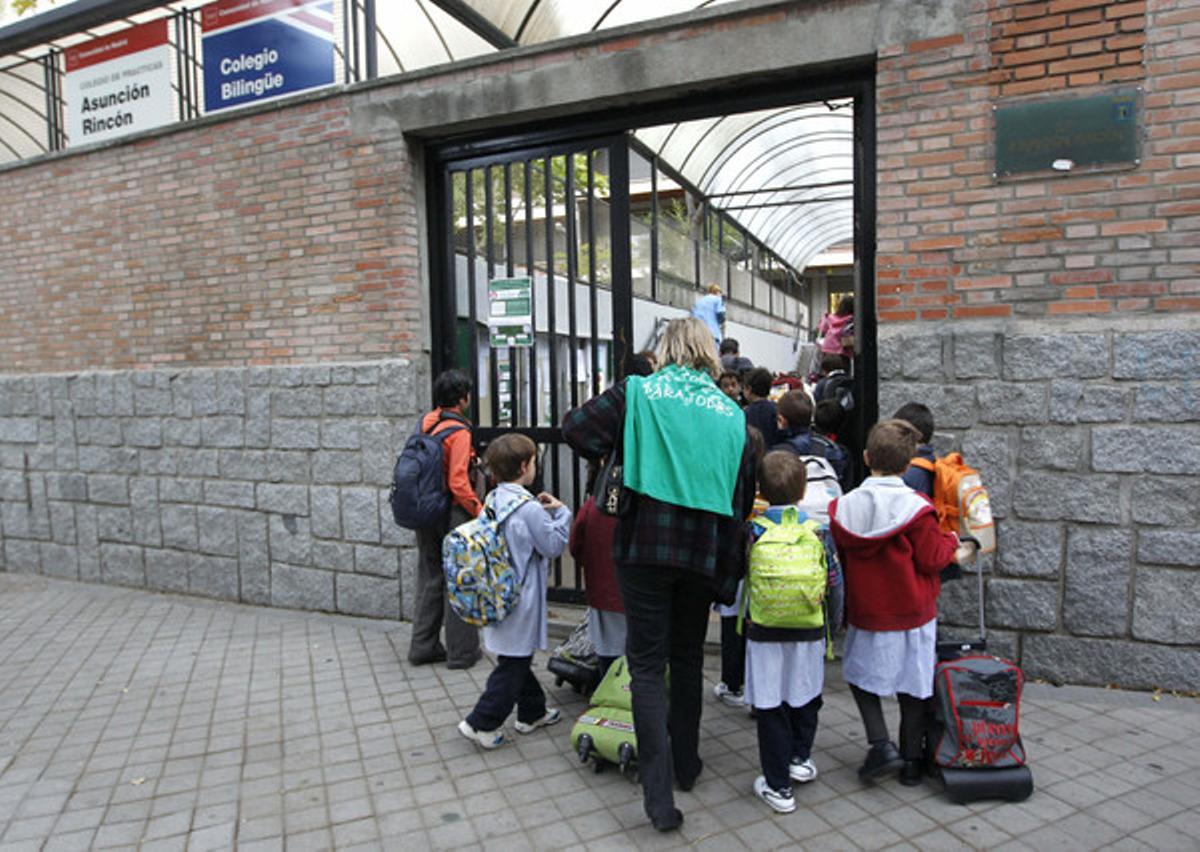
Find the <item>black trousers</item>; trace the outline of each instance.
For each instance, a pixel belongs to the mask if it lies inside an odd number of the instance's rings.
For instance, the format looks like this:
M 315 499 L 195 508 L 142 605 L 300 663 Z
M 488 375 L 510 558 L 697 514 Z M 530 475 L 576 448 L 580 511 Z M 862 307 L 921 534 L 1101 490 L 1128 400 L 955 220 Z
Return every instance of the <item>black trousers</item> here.
M 479 731 L 493 731 L 499 729 L 516 704 L 518 720 L 524 723 L 532 723 L 542 718 L 546 712 L 546 700 L 544 692 L 532 670 L 532 656 L 524 657 L 498 656 L 496 666 L 490 674 L 483 693 L 466 720 L 470 726 Z
M 793 758 L 802 761 L 810 758 L 817 728 L 819 710 L 823 704 L 822 696 L 818 696 L 798 709 L 785 704 L 766 710 L 758 709 L 756 717 L 760 762 L 767 784 L 774 790 L 792 787 L 788 765 Z
M 721 679 L 732 692 L 741 691 L 744 685 L 745 669 L 746 641 L 744 635 L 737 632 L 737 616 L 721 617 Z
M 416 599 L 414 608 L 410 646 L 408 656 L 410 661 L 426 661 L 444 654 L 449 662 L 468 664 L 474 662 L 479 653 L 479 637 L 477 628 L 462 621 L 451 610 L 447 599 L 445 577 L 442 566 L 442 540 L 450 529 L 469 520 L 467 513 L 455 503 L 446 523 L 430 529 L 417 531 L 418 561 Z M 439 638 L 444 623 L 446 642 L 444 648 Z
M 698 751 L 702 696 L 703 645 L 713 592 L 706 580 L 683 569 L 650 565 L 618 564 L 618 577 L 628 623 L 626 653 L 631 677 L 632 707 L 638 742 L 638 761 L 646 814 L 652 819 L 671 819 L 674 807 L 672 777 L 689 786 L 702 769 Z M 668 662 L 670 666 L 670 699 L 668 704 L 665 681 Z
M 924 757 L 924 740 L 931 723 L 933 712 L 933 699 L 923 699 L 900 692 L 897 696 L 899 702 L 901 722 L 899 749 L 905 760 L 917 760 Z M 851 685 L 851 691 L 862 717 L 868 742 L 872 745 L 888 742 L 889 736 L 880 696 Z

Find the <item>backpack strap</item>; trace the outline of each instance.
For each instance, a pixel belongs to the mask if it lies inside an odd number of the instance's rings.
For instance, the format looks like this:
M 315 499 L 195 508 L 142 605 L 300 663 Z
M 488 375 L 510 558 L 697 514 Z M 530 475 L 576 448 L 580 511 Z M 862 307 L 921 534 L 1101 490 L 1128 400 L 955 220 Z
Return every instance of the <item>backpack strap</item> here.
M 909 461 L 910 466 L 916 467 L 934 474 L 935 471 L 935 463 L 927 459 L 920 457 L 915 457 Z

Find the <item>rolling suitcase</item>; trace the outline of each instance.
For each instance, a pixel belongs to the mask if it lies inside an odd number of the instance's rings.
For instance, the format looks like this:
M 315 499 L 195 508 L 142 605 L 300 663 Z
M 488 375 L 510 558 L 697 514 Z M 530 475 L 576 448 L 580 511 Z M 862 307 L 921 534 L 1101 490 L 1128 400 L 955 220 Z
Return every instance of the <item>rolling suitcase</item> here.
M 587 633 L 587 623 L 586 619 L 573 629 L 568 638 L 554 650 L 547 663 L 548 670 L 554 675 L 556 686 L 560 686 L 565 682 L 569 683 L 576 692 L 585 695 L 589 694 L 596 688 L 602 676 L 599 660 Z
M 1007 660 L 987 653 L 983 574 L 981 567 L 976 570 L 978 589 L 979 639 L 962 642 L 938 642 L 934 684 L 935 718 L 932 741 L 932 760 L 949 800 L 963 804 L 984 799 L 1003 799 L 1016 802 L 1026 800 L 1033 793 L 1033 781 L 1019 732 L 1019 712 L 1023 675 L 1019 667 Z
M 608 765 L 615 765 L 628 777 L 636 779 L 637 738 L 633 723 L 631 681 L 626 659 L 623 655 L 614 661 L 592 695 L 591 704 L 578 719 L 571 732 L 571 744 L 582 762 L 592 761 L 595 770 L 598 774 Z

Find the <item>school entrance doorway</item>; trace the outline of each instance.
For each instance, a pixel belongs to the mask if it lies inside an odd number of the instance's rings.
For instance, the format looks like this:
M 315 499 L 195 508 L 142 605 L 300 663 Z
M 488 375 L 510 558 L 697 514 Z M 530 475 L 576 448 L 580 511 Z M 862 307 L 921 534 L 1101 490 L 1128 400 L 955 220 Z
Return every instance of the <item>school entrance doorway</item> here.
M 844 430 L 853 436 L 875 418 L 874 159 L 873 68 L 829 82 L 770 86 L 770 96 L 739 89 L 692 102 L 637 108 L 545 129 L 444 141 L 429 147 L 428 171 L 434 371 L 463 368 L 473 380 L 472 416 L 481 448 L 504 431 L 520 430 L 541 447 L 540 484 L 576 510 L 586 496 L 587 468 L 561 440 L 562 415 L 624 377 L 627 358 L 655 347 L 665 322 L 685 315 L 714 284 L 725 296 L 725 336 L 738 340 L 741 354 L 776 374 L 806 378 L 817 366 L 815 330 L 834 292 L 852 289 L 856 297 L 855 407 Z M 582 602 L 582 574 L 566 554 L 553 565 L 549 586 L 552 600 Z

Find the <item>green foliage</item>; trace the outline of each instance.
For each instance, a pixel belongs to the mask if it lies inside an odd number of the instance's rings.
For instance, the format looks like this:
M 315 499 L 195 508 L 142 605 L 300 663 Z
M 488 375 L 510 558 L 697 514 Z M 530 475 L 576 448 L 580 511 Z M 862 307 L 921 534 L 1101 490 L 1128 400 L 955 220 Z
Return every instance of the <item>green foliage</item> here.
M 39 0 L 10 0 L 10 5 L 18 15 L 22 15 L 37 8 Z M 50 4 L 55 0 L 47 0 Z

